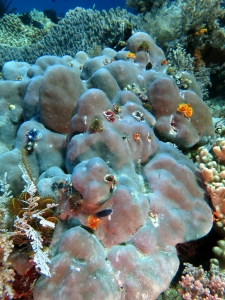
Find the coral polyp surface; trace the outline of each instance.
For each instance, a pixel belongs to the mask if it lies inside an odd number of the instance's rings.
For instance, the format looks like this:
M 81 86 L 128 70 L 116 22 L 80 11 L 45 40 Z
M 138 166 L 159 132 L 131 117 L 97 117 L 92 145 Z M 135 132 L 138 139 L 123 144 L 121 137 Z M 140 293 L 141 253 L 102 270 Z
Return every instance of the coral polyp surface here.
M 17 166 L 19 154 L 26 148 L 28 134 L 33 143 L 27 159 L 38 180 L 37 187 L 39 196 L 56 198 L 58 220 L 49 252 L 51 261 L 49 265 L 51 277 L 41 276 L 34 286 L 34 300 L 46 299 L 50 300 L 77 299 L 102 299 L 107 300 L 142 299 L 154 300 L 167 288 L 178 270 L 179 262 L 176 250 L 176 244 L 198 239 L 207 234 L 212 227 L 212 212 L 206 201 L 200 170 L 176 147 L 189 148 L 198 143 L 203 144 L 213 137 L 213 127 L 209 110 L 196 93 L 197 89 L 195 85 L 191 85 L 185 90 L 181 90 L 170 76 L 166 74 L 167 64 L 161 62 L 166 59 L 163 52 L 145 32 L 135 33 L 128 41 L 126 48 L 118 52 L 106 47 L 98 57 L 90 58 L 82 50 L 73 57 L 42 56 L 33 66 L 19 65 L 12 62 L 7 63 L 4 68 L 5 80 L 0 83 L 5 89 L 14 83 L 19 89 L 23 104 L 20 108 L 26 121 L 20 127 L 16 134 L 15 147 L 12 151 L 6 151 L 0 156 L 0 160 L 6 168 L 15 170 L 7 175 L 15 192 L 17 188 L 18 174 Z M 17 67 L 17 73 L 24 71 L 24 81 L 16 81 L 15 77 L 20 75 L 9 71 Z M 41 135 L 40 139 L 33 138 L 33 128 Z M 7 116 L 12 114 L 7 105 Z M 128 53 L 134 54 L 132 58 L 127 57 Z

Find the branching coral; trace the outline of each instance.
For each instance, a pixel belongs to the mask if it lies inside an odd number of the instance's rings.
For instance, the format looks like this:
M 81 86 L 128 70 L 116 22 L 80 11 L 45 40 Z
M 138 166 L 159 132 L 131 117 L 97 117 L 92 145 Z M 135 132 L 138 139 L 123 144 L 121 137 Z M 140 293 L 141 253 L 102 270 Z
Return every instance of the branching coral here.
M 151 12 L 147 12 L 143 17 L 144 21 L 142 26 L 144 31 L 150 34 L 156 40 L 157 44 L 164 48 L 167 47 L 170 42 L 175 40 L 182 36 L 182 29 L 181 10 L 180 6 L 173 3 L 168 4 L 166 1 L 160 8 L 152 10 Z
M 225 240 L 223 239 L 218 241 L 217 242 L 217 246 L 214 246 L 212 250 L 219 262 L 219 264 L 220 270 L 225 271 Z
M 161 6 L 162 5 L 164 1 L 162 0 L 147 0 L 142 1 L 138 0 L 126 0 L 126 6 L 130 8 L 134 8 L 135 12 L 144 13 L 149 12 L 152 8 L 156 8 Z
M 200 64 L 196 64 L 196 61 L 194 57 L 193 57 L 188 53 L 186 51 L 182 46 L 181 44 L 177 43 L 176 42 L 175 48 L 173 47 L 169 48 L 167 52 L 168 52 L 168 58 L 169 64 L 167 69 L 167 73 L 173 77 L 179 86 L 179 84 L 178 80 L 180 81 L 182 74 L 180 75 L 179 73 L 186 71 L 194 75 L 201 89 L 202 94 L 204 99 L 208 99 L 208 87 L 211 86 L 210 77 L 210 68 L 208 68 L 204 65 Z M 187 78 L 185 83 L 189 86 L 189 84 Z
M 216 29 L 217 25 L 217 20 L 224 17 L 225 9 L 221 8 L 220 3 L 222 1 L 216 0 L 205 0 L 201 1 L 195 0 L 188 0 L 186 1 L 178 1 L 180 6 L 182 10 L 182 27 L 185 32 L 193 30 L 195 32 L 202 28 L 202 26 L 206 25 L 208 29 L 212 30 Z
M 0 20 L 0 42 L 4 44 L 5 45 L 15 46 L 19 47 L 22 46 L 29 45 L 36 42 L 42 38 L 48 33 L 50 28 L 53 26 L 51 22 L 47 18 L 43 19 L 45 20 L 45 27 L 42 29 L 37 28 L 33 26 L 25 25 L 22 22 L 19 16 L 14 14 L 9 14 L 11 15 L 5 14 Z
M 173 47 L 169 48 L 167 57 L 169 61 L 169 64 L 172 64 L 175 68 L 176 66 L 177 71 L 187 71 L 191 73 L 193 73 L 194 69 L 193 62 L 194 64 L 194 60 L 189 53 L 188 54 L 184 48 L 183 48 L 181 44 L 177 43 L 176 42 L 175 47 Z
M 181 280 L 179 283 L 182 288 L 178 291 L 183 297 L 183 299 L 189 300 L 193 299 L 200 300 L 206 299 L 210 300 L 219 299 L 224 299 L 225 293 L 225 273 L 219 273 L 219 268 L 216 264 L 211 264 L 209 272 L 203 270 L 203 266 L 195 267 L 191 264 L 186 263 L 183 273 L 186 276 L 182 276 Z
M 210 196 L 211 202 L 215 216 L 214 220 L 215 222 L 215 227 L 224 237 L 225 231 L 225 208 L 224 204 L 225 198 L 225 140 L 223 136 L 218 135 L 217 138 L 213 144 L 211 150 L 201 146 L 198 150 L 199 154 L 196 157 L 206 185 L 207 190 Z M 223 128 L 220 132 L 224 132 Z

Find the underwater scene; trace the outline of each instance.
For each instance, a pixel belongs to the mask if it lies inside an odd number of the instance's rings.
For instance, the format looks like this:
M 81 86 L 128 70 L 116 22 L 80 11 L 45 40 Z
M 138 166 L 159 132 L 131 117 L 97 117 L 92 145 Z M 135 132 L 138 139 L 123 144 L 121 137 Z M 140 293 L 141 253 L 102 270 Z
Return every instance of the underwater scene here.
M 176 0 L 172 1 L 154 0 L 83 1 L 65 0 L 30 1 L 26 0 L 0 0 L 0 299 L 9 300 L 210 300 L 225 299 L 225 35 L 225 1 L 211 0 Z

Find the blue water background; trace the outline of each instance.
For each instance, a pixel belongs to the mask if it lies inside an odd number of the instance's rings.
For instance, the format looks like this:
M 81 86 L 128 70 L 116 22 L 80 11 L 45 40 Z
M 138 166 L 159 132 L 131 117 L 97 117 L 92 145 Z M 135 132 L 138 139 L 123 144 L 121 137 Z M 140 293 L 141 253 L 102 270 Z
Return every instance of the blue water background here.
M 51 0 L 13 0 L 11 5 L 10 8 L 16 7 L 17 9 L 16 13 L 21 13 L 25 12 L 30 11 L 35 8 L 39 11 L 43 11 L 45 9 L 51 9 L 56 10 L 57 14 L 57 15 L 64 14 L 70 9 L 73 9 L 78 6 L 81 7 L 88 9 L 86 8 L 93 8 L 94 4 L 95 5 L 95 9 L 100 10 L 105 9 L 107 10 L 111 8 L 111 7 L 115 8 L 118 6 L 125 8 L 125 4 L 126 0 L 104 1 L 106 0 L 91 0 L 87 1 L 81 0 L 55 0 L 55 3 Z

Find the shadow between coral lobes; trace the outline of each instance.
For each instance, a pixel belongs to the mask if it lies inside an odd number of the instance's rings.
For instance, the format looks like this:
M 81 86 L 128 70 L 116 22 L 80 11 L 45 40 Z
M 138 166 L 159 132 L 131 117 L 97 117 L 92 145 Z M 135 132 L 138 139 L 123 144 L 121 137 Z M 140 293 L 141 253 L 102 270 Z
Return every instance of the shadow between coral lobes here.
M 204 270 L 209 271 L 210 267 L 210 259 L 214 258 L 215 256 L 212 250 L 213 247 L 217 245 L 217 241 L 221 239 L 221 236 L 212 228 L 208 235 L 207 235 L 200 239 L 195 241 L 191 241 L 186 243 L 178 244 L 176 246 L 177 251 L 180 262 L 180 266 L 175 277 L 173 279 L 171 283 L 171 286 L 176 285 L 179 281 L 181 277 L 184 267 L 183 263 L 187 263 L 187 262 L 196 266 L 202 265 L 204 269 Z

